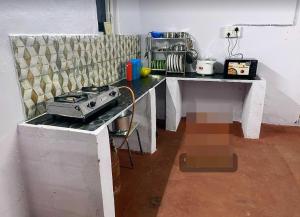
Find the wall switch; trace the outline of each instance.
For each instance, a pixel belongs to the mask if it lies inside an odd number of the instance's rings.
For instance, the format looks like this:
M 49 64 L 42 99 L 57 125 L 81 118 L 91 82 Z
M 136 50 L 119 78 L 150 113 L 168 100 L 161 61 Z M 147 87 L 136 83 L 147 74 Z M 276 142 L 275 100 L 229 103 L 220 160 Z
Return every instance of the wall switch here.
M 241 36 L 242 28 L 238 26 L 227 26 L 223 28 L 223 37 L 226 38 L 240 38 Z

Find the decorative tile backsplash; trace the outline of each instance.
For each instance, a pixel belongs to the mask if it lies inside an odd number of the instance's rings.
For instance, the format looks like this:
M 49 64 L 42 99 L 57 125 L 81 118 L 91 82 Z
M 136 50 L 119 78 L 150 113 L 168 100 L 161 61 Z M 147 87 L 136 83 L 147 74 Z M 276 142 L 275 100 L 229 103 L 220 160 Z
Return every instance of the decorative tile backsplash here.
M 125 78 L 125 66 L 127 61 L 133 58 L 139 58 L 141 51 L 141 40 L 140 36 L 110 35 L 50 35 L 36 36 L 11 36 L 11 42 L 14 54 L 17 71 L 26 115 L 26 119 L 30 119 L 46 112 L 45 101 L 59 95 L 72 91 L 81 89 L 82 86 L 87 86 L 92 85 L 99 86 L 112 83 Z

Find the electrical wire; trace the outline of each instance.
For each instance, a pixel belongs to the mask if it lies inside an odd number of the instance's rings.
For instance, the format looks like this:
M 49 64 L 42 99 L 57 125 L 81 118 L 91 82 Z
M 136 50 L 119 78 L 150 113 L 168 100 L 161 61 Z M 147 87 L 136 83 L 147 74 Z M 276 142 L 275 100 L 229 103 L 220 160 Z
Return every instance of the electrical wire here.
M 231 56 L 235 56 L 235 54 L 233 54 L 233 50 L 234 51 L 236 47 L 238 42 L 238 38 L 236 38 L 234 45 L 232 48 L 231 52 Z
M 240 56 L 243 60 L 243 54 L 241 53 L 235 53 L 234 55 L 233 51 L 234 51 L 236 47 L 238 42 L 238 38 L 237 38 L 235 43 L 231 51 L 231 56 L 233 57 Z
M 231 50 L 230 51 L 231 44 L 231 40 L 228 36 L 227 40 L 228 38 L 228 48 L 229 58 L 239 56 L 240 56 L 242 60 L 244 57 L 243 53 L 234 53 L 234 49 L 235 50 L 238 43 L 238 39 L 239 40 L 237 32 L 235 32 L 236 34 L 236 39 L 234 44 Z
M 227 36 L 228 42 L 228 46 L 227 50 L 228 54 L 228 58 L 232 57 L 231 56 L 230 48 L 231 46 L 230 38 L 228 37 Z
M 234 45 L 234 46 L 231 51 L 231 56 L 235 57 L 239 56 L 242 60 L 243 58 L 243 54 L 241 53 L 233 53 L 233 52 L 235 49 L 237 45 L 239 39 L 237 38 L 236 37 L 236 41 Z

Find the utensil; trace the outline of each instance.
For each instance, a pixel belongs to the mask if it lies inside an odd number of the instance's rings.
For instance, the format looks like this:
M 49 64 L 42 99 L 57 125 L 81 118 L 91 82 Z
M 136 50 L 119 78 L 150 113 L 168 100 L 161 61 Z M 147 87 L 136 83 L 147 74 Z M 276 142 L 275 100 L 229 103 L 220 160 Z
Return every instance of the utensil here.
M 162 69 L 166 69 L 166 60 L 164 60 L 162 61 L 163 65 L 162 63 Z
M 176 72 L 176 55 L 174 53 L 173 58 L 173 71 Z
M 187 48 L 188 50 L 193 49 L 193 40 L 191 38 L 187 37 Z
M 157 60 L 157 69 L 161 69 L 161 61 L 159 60 Z
M 113 130 L 115 131 L 119 131 L 124 132 L 128 130 L 129 129 L 130 119 L 131 121 L 132 112 L 129 110 L 125 110 L 127 111 L 122 112 L 120 116 L 113 122 Z
M 176 55 L 174 53 L 173 60 L 173 69 L 175 73 L 177 71 L 176 64 Z
M 180 55 L 178 55 L 177 58 L 177 64 L 178 72 L 182 71 L 180 69 Z
M 165 38 L 175 38 L 175 33 L 173 32 L 167 32 L 166 35 L 167 37 Z
M 173 61 L 174 59 L 174 67 L 173 65 L 174 68 L 175 73 L 177 70 L 177 64 L 176 59 L 177 55 L 174 54 Z
M 151 34 L 152 37 L 155 38 L 162 38 L 164 34 L 163 33 L 163 32 L 152 31 Z
M 185 32 L 179 32 L 177 34 L 179 39 L 180 38 L 186 38 L 187 37 L 187 33 Z
M 167 51 L 168 49 L 168 47 L 166 46 L 163 47 L 155 49 L 158 51 Z
M 165 69 L 166 67 L 166 60 L 155 60 L 151 61 L 151 68 L 154 69 L 158 70 Z
M 158 61 L 154 60 L 152 62 L 152 67 L 153 69 L 157 69 L 157 62 Z
M 170 65 L 170 55 L 168 55 L 167 58 L 167 71 L 169 71 Z
M 179 56 L 177 55 L 175 55 L 175 65 L 176 71 L 179 71 Z
M 186 49 L 186 48 L 185 44 L 180 43 L 173 45 L 171 48 L 171 50 L 176 51 L 185 51 Z
M 178 51 L 185 51 L 186 50 L 186 46 L 185 45 L 181 45 L 179 46 L 178 47 Z
M 212 75 L 214 73 L 213 66 L 216 61 L 214 60 L 197 60 L 196 72 L 197 74 L 206 75 Z
M 173 66 L 173 71 L 176 72 L 176 56 L 177 55 L 173 54 L 173 59 L 172 57 L 173 61 L 173 65 L 172 68 Z
M 183 56 L 180 55 L 179 58 L 179 68 L 180 72 L 183 72 L 183 63 L 182 59 L 183 61 Z
M 198 56 L 198 52 L 194 49 L 191 49 L 187 51 L 186 56 L 186 62 L 189 64 L 191 64 L 197 60 Z

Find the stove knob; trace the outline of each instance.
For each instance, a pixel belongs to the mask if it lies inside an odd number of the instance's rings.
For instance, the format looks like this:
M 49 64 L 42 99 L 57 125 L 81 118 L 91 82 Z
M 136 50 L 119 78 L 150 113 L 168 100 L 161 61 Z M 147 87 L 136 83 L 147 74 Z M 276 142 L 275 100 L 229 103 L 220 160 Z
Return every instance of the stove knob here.
M 116 91 L 112 91 L 109 95 L 114 97 L 117 93 Z
M 81 110 L 79 106 L 75 106 L 74 108 L 78 111 L 80 111 Z
M 87 106 L 90 108 L 91 108 L 95 107 L 96 103 L 95 101 L 91 101 Z

